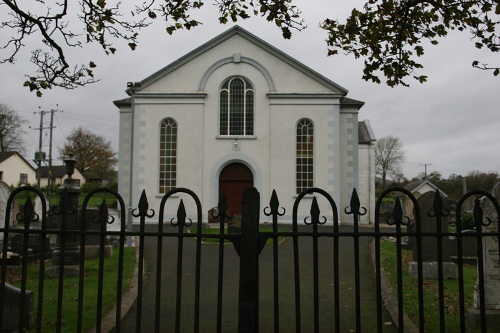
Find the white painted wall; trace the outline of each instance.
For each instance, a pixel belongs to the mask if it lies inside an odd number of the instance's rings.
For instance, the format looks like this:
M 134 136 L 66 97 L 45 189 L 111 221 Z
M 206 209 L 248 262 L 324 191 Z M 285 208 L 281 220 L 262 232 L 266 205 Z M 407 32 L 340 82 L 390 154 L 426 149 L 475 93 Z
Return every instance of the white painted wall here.
M 357 108 L 340 107 L 340 99 L 346 92 L 332 85 L 328 86 L 309 72 L 291 64 L 289 59 L 279 57 L 237 34 L 198 54 L 188 54 L 184 60 L 154 74 L 143 81 L 143 86 L 133 94 L 134 121 L 130 106 L 120 105 L 119 190 L 127 203 L 130 184 L 131 129 L 133 123 L 133 190 L 132 207 L 136 207 L 143 188 L 147 193 L 150 207 L 158 211 L 162 196 L 158 192 L 158 161 L 159 124 L 166 116 L 175 119 L 178 124 L 177 187 L 189 188 L 199 195 L 203 210 L 203 219 L 207 220 L 207 211 L 217 205 L 219 172 L 231 162 L 239 162 L 248 166 L 254 177 L 254 184 L 261 194 L 261 209 L 268 206 L 272 190 L 277 190 L 281 206 L 285 207 L 286 215 L 279 221 L 291 221 L 292 209 L 295 198 L 295 173 L 296 125 L 299 119 L 306 117 L 314 122 L 314 142 L 315 186 L 326 190 L 336 201 L 340 213 L 349 203 L 352 186 L 358 186 Z M 219 91 L 223 82 L 231 76 L 241 76 L 251 82 L 254 88 L 254 135 L 250 137 L 219 137 Z M 182 194 L 170 200 L 166 210 L 173 218 Z M 306 198 L 300 208 L 300 220 L 309 214 L 311 198 Z M 320 200 L 322 215 L 332 215 L 324 200 Z M 194 206 L 190 199 L 183 202 L 188 212 L 194 212 Z M 234 140 L 238 140 L 238 150 L 234 149 Z M 262 214 L 261 221 L 266 221 L 270 218 Z M 348 218 L 342 214 L 341 221 Z M 150 220 L 159 220 L 157 216 Z
M 37 182 L 35 169 L 29 165 L 19 154 L 14 154 L 0 164 L 0 170 L 2 173 L 2 181 L 3 181 L 10 186 L 18 186 L 19 184 L 21 174 L 28 174 L 28 177 L 27 181 L 29 185 L 36 184 Z

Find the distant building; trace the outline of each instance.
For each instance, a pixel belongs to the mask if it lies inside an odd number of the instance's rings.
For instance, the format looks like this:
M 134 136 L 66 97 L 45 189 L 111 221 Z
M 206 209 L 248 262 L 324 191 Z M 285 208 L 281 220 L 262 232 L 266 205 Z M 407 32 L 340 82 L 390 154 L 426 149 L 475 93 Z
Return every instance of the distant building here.
M 66 166 L 62 165 L 60 166 L 51 166 L 50 171 L 48 166 L 44 166 L 40 167 L 40 186 L 42 187 L 47 186 L 48 182 L 48 178 L 51 177 L 52 179 L 52 185 L 61 185 L 67 177 Z M 72 176 L 78 186 L 84 185 L 86 181 L 84 176 L 82 175 L 80 171 L 75 168 L 74 173 Z
M 236 214 L 241 212 L 241 193 L 246 186 L 255 186 L 261 194 L 261 208 L 268 206 L 273 189 L 277 191 L 281 206 L 287 209 L 280 221 L 291 221 L 293 203 L 298 194 L 309 187 L 318 187 L 328 192 L 336 202 L 342 223 L 352 223 L 352 217 L 345 214 L 344 208 L 349 206 L 352 191 L 355 187 L 362 203 L 371 213 L 374 205 L 374 134 L 368 121 L 358 122 L 358 113 L 364 103 L 347 97 L 347 90 L 242 28 L 235 26 L 143 80 L 129 85 L 128 98 L 113 102 L 120 109 L 119 190 L 127 203 L 132 189 L 132 206 L 137 205 L 142 189 L 146 190 L 150 207 L 158 207 L 162 196 L 170 190 L 179 187 L 189 188 L 199 195 L 204 212 L 216 206 L 220 191 L 226 194 L 229 209 Z M 312 196 L 305 199 L 299 215 L 304 216 L 309 214 Z M 176 211 L 180 197 L 176 196 L 172 205 Z M 362 216 L 363 223 L 368 223 L 371 215 Z M 261 221 L 268 221 L 269 217 L 262 214 Z
M 26 159 L 16 152 L 0 152 L 0 180 L 9 185 L 9 186 L 28 185 L 37 184 L 36 171 Z

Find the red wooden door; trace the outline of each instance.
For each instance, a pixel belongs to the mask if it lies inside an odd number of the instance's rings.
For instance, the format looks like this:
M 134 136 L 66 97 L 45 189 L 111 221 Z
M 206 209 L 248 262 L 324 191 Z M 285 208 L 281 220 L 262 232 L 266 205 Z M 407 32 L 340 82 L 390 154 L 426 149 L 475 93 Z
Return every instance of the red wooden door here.
M 233 163 L 226 166 L 221 172 L 219 178 L 219 192 L 224 192 L 226 196 L 228 210 L 233 214 L 241 214 L 242 207 L 242 196 L 243 190 L 247 187 L 253 186 L 253 175 L 249 168 L 243 164 L 239 163 Z

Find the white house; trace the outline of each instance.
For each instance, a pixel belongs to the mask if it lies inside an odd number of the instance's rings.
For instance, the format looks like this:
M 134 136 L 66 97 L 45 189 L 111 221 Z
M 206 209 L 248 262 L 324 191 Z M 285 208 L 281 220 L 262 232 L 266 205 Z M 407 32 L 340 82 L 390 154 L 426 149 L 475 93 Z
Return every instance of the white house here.
M 49 177 L 53 178 L 51 184 L 60 186 L 64 181 L 67 177 L 67 170 L 65 165 L 61 165 L 57 166 L 51 166 L 51 169 L 47 166 L 40 166 L 40 186 L 43 187 L 48 185 L 48 181 Z M 71 177 L 77 182 L 78 186 L 82 186 L 86 182 L 85 178 L 78 169 L 75 168 L 74 173 Z
M 246 186 L 253 185 L 259 190 L 261 197 L 261 209 L 267 208 L 273 188 L 277 191 L 281 206 L 287 211 L 280 221 L 291 221 L 293 203 L 299 192 L 310 187 L 318 187 L 327 191 L 336 201 L 342 224 L 353 220 L 344 213 L 344 208 L 348 206 L 353 188 L 357 189 L 362 205 L 369 209 L 374 206 L 373 132 L 368 121 L 358 122 L 358 112 L 364 103 L 347 97 L 347 90 L 240 27 L 235 26 L 141 81 L 128 83 L 127 98 L 113 102 L 120 110 L 119 189 L 127 202 L 132 192 L 132 208 L 136 207 L 142 190 L 147 191 L 149 206 L 157 211 L 163 194 L 175 187 L 189 188 L 199 196 L 204 212 L 204 221 L 208 218 L 207 211 L 217 205 L 219 192 L 225 192 L 230 210 L 235 214 L 241 211 L 241 192 Z M 307 197 L 300 209 L 301 219 L 309 214 L 311 197 Z M 168 207 L 170 219 L 177 208 L 180 196 L 173 199 L 173 205 Z M 193 207 L 184 200 L 190 218 L 194 218 Z M 320 201 L 321 215 L 329 215 L 324 202 Z M 262 213 L 261 222 L 271 220 Z M 363 217 L 364 224 L 370 220 L 368 214 Z
M 30 164 L 26 159 L 16 152 L 0 152 L 0 181 L 2 181 L 10 186 L 27 185 L 36 184 L 37 180 L 36 175 L 36 171 Z

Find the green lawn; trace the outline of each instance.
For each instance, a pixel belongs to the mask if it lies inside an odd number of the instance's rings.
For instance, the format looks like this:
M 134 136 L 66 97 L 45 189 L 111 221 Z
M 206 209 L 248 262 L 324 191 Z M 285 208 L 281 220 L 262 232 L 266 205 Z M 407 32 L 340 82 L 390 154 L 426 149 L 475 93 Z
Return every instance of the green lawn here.
M 98 267 L 98 259 L 85 260 L 84 288 L 83 303 L 83 332 L 86 332 L 95 326 L 97 303 Z M 76 332 L 77 323 L 79 277 L 68 277 L 64 279 L 63 297 L 62 332 Z M 42 328 L 41 332 L 51 332 L 55 331 L 57 310 L 58 288 L 59 283 L 57 278 L 45 278 L 44 285 Z M 103 303 L 103 318 L 115 305 L 118 274 L 118 259 L 119 255 L 116 249 L 112 258 L 105 258 L 104 267 Z M 135 248 L 125 248 L 124 257 L 123 280 L 123 293 L 128 290 L 135 268 Z M 37 311 L 36 307 L 37 303 L 37 293 L 39 286 L 39 264 L 33 264 L 28 267 L 27 282 L 27 290 L 34 290 L 34 302 L 33 325 L 36 325 Z M 15 281 L 10 283 L 20 288 L 20 281 Z M 12 273 L 15 280 L 16 272 Z M 50 260 L 46 265 L 50 265 Z M 20 270 L 16 273 L 20 274 Z
M 408 250 L 402 250 L 403 270 L 403 304 L 405 312 L 418 328 L 418 300 L 417 277 L 411 276 L 408 272 L 409 263 L 412 261 L 412 253 Z M 438 288 L 438 280 L 424 279 L 424 323 L 426 332 L 440 332 L 440 326 Z M 444 280 L 445 323 L 447 332 L 456 332 L 460 331 L 459 312 L 460 310 L 459 305 L 458 280 Z M 396 244 L 389 242 L 381 241 L 381 260 L 389 281 L 391 284 L 395 293 L 397 292 L 397 281 Z M 476 267 L 466 265 L 464 268 L 464 277 L 465 309 L 467 310 L 473 306 L 473 292 L 477 274 Z M 474 330 L 467 323 L 466 332 L 477 332 L 480 330 Z

